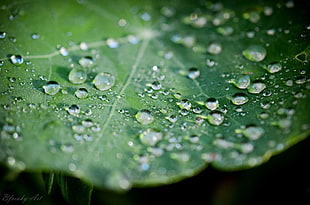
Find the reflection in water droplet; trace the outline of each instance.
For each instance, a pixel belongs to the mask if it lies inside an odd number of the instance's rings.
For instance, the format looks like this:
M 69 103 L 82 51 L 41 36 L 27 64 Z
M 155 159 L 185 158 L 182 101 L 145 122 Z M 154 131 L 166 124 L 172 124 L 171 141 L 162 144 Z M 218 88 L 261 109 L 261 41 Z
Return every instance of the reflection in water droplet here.
M 218 111 L 212 111 L 207 117 L 207 119 L 210 124 L 215 125 L 217 126 L 222 124 L 224 120 L 224 116 L 223 113 L 222 113 Z
M 266 49 L 263 46 L 259 45 L 254 45 L 250 46 L 242 52 L 243 56 L 247 58 L 249 60 L 254 62 L 258 62 L 262 61 L 266 57 L 267 53 Z
M 85 71 L 81 69 L 80 69 L 75 68 L 71 70 L 68 77 L 70 82 L 74 84 L 80 84 L 84 83 L 87 79 L 87 75 Z
M 206 105 L 207 109 L 212 110 L 216 110 L 219 106 L 219 101 L 217 99 L 213 98 L 208 98 L 205 103 L 205 107 Z
M 101 73 L 100 73 L 94 78 L 93 82 L 95 86 L 98 90 L 104 91 L 109 89 L 114 86 L 115 82 L 115 78 L 112 74 L 105 72 Z
M 200 75 L 200 71 L 196 68 L 192 67 L 194 68 L 190 68 L 188 71 L 188 75 L 187 76 L 191 79 L 195 79 L 199 77 Z
M 276 62 L 272 62 L 274 63 L 271 63 L 266 66 L 264 66 L 264 69 L 268 71 L 270 73 L 274 73 L 278 72 L 282 70 L 282 66 L 281 63 Z
M 87 56 L 83 57 L 78 61 L 81 66 L 84 67 L 92 67 L 94 64 L 95 63 L 93 58 L 90 56 Z
M 22 64 L 24 60 L 22 56 L 20 55 L 12 55 L 10 58 L 11 63 L 15 65 L 21 65 Z
M 7 33 L 2 31 L 0 31 L 0 39 L 4 39 L 6 37 Z
M 155 90 L 160 90 L 161 88 L 162 87 L 160 82 L 158 81 L 154 81 L 151 85 L 152 89 Z
M 257 81 L 251 84 L 250 85 L 248 88 L 248 92 L 254 94 L 258 94 L 263 91 L 266 87 L 266 84 L 265 84 L 261 82 Z
M 78 98 L 84 98 L 88 97 L 88 90 L 85 88 L 79 88 L 79 89 L 75 91 L 75 96 Z
M 161 132 L 151 129 L 147 129 L 147 130 L 140 134 L 139 136 L 141 143 L 143 143 L 145 145 L 149 146 L 153 146 L 157 144 L 163 137 L 163 134 Z
M 248 96 L 246 94 L 242 93 L 237 93 L 233 95 L 231 99 L 231 102 L 235 105 L 242 105 L 248 102 L 249 100 Z
M 50 95 L 54 95 L 58 93 L 61 87 L 56 81 L 50 81 L 45 85 L 43 87 L 45 93 Z
M 141 110 L 135 115 L 136 119 L 139 123 L 143 125 L 147 125 L 153 122 L 154 120 L 154 118 L 152 114 L 149 110 L 148 110 L 145 109 Z
M 191 103 L 188 99 L 184 99 L 180 102 L 177 102 L 177 106 L 178 105 L 180 109 L 190 110 L 192 104 Z

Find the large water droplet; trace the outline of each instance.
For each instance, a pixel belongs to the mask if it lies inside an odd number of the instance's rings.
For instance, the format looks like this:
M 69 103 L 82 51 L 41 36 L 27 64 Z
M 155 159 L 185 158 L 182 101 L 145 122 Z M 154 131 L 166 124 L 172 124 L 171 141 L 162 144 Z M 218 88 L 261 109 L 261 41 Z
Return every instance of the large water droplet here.
M 84 98 L 88 97 L 88 90 L 85 88 L 79 88 L 79 89 L 75 91 L 75 96 L 78 98 Z
M 273 62 L 275 63 L 271 63 L 266 66 L 264 66 L 264 69 L 268 71 L 270 73 L 274 73 L 278 72 L 282 70 L 282 66 L 281 63 L 277 62 Z
M 239 76 L 235 79 L 230 80 L 229 83 L 233 83 L 236 87 L 241 89 L 245 89 L 250 85 L 251 79 L 250 81 L 250 76 L 248 75 L 241 75 Z
M 58 93 L 61 87 L 56 81 L 50 81 L 45 85 L 43 87 L 45 93 L 50 95 L 54 95 Z
M 261 92 L 266 88 L 266 84 L 262 83 L 264 82 L 257 81 L 253 83 L 247 88 L 249 93 L 257 94 Z
M 77 116 L 80 112 L 80 107 L 75 104 L 74 104 L 70 106 L 67 110 L 70 115 Z
M 230 99 L 233 104 L 236 105 L 242 105 L 248 102 L 249 100 L 248 96 L 245 94 L 241 93 L 237 93 L 233 95 L 231 99 Z
M 104 73 L 100 73 L 94 78 L 93 82 L 95 86 L 98 90 L 104 91 L 110 89 L 115 83 L 115 78 L 112 74 L 105 72 Z
M 88 68 L 93 66 L 95 62 L 94 61 L 92 57 L 90 56 L 84 56 L 86 57 L 82 57 L 79 61 L 79 64 L 83 67 L 88 67 Z
M 258 62 L 262 61 L 266 57 L 267 53 L 266 49 L 263 46 L 259 45 L 252 45 L 250 46 L 242 52 L 243 56 L 245 56 L 248 60 L 256 62 Z
M 10 58 L 11 63 L 15 65 L 21 65 L 22 64 L 24 60 L 22 56 L 20 55 L 12 55 Z
M 212 111 L 207 117 L 207 119 L 210 124 L 215 125 L 217 126 L 222 124 L 224 120 L 224 116 L 223 113 L 222 113 L 218 111 Z
M 205 103 L 205 107 L 206 105 L 207 109 L 212 110 L 216 110 L 219 106 L 219 101 L 217 99 L 213 98 L 208 98 Z
M 87 79 L 87 75 L 85 71 L 81 69 L 74 68 L 74 69 L 70 70 L 72 71 L 70 72 L 68 77 L 70 82 L 74 84 L 80 84 L 84 83 Z
M 140 110 L 135 116 L 137 121 L 142 124 L 145 125 L 147 125 L 153 122 L 154 120 L 154 118 L 152 114 L 149 110 L 143 109 L 144 110 Z
M 157 144 L 163 137 L 163 134 L 160 132 L 152 129 L 148 129 L 139 135 L 141 142 L 145 145 L 149 146 L 153 146 Z
M 191 79 L 195 79 L 199 77 L 200 76 L 200 72 L 199 69 L 192 67 L 194 68 L 190 68 L 188 71 L 188 77 Z

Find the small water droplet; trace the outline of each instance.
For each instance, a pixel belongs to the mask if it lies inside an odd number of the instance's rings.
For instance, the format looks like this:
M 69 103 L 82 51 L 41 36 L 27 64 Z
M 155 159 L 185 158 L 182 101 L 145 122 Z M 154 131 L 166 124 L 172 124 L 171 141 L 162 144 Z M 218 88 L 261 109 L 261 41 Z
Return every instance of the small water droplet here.
M 206 108 L 210 110 L 216 110 L 219 106 L 219 101 L 217 99 L 213 98 L 208 98 L 205 103 Z
M 40 35 L 37 33 L 32 33 L 31 36 L 31 38 L 35 40 L 40 38 Z
M 199 69 L 195 68 L 190 68 L 188 71 L 188 75 L 187 76 L 191 79 L 195 79 L 199 77 L 200 76 L 200 72 Z
M 270 73 L 274 73 L 278 72 L 282 70 L 282 66 L 281 63 L 277 62 L 272 62 L 274 63 L 271 63 L 266 66 L 264 66 L 264 69 L 268 71 Z
M 62 144 L 60 148 L 62 151 L 68 153 L 72 153 L 74 151 L 74 147 L 70 144 Z
M 266 57 L 267 53 L 266 49 L 263 46 L 259 45 L 252 45 L 250 46 L 242 52 L 243 56 L 247 58 L 249 60 L 254 62 L 258 62 L 262 61 Z
M 83 133 L 84 133 L 85 129 L 86 128 L 82 125 L 74 125 L 73 124 L 72 129 L 75 133 L 80 133 L 78 134 Z
M 261 92 L 266 88 L 266 84 L 262 82 L 258 81 L 257 81 L 255 82 L 254 82 L 247 88 L 249 93 L 255 94 L 259 94 Z
M 69 51 L 64 47 L 60 47 L 59 50 L 60 54 L 63 56 L 68 56 L 69 55 Z
M 180 109 L 190 110 L 192 104 L 191 103 L 188 99 L 184 99 L 180 102 L 177 102 L 177 106 L 178 105 Z
M 222 49 L 222 48 L 221 44 L 217 43 L 218 42 L 214 42 L 210 44 L 208 48 L 209 49 L 207 49 L 210 54 L 216 55 L 220 53 L 221 53 Z
M 147 130 L 140 134 L 139 136 L 141 143 L 143 143 L 145 145 L 149 146 L 153 146 L 157 144 L 163 137 L 163 134 L 160 132 L 156 130 L 151 129 L 147 129 Z
M 6 37 L 7 33 L 2 31 L 0 31 L 0 39 L 4 39 Z
M 142 109 L 144 110 L 140 110 L 135 116 L 136 120 L 141 124 L 143 125 L 147 125 L 153 122 L 154 120 L 154 118 L 151 112 L 152 111 L 150 111 L 146 109 Z
M 224 116 L 223 113 L 222 113 L 218 111 L 212 111 L 207 117 L 207 119 L 210 124 L 215 125 L 217 126 L 222 124 L 224 120 Z
M 75 104 L 74 104 L 70 106 L 67 110 L 70 115 L 77 116 L 80 112 L 80 107 Z
M 264 129 L 262 127 L 252 126 L 248 126 L 247 128 L 243 129 L 238 129 L 237 128 L 236 133 L 240 133 L 244 135 L 246 137 L 252 140 L 256 140 L 260 138 L 264 133 Z
M 95 86 L 98 90 L 104 91 L 110 89 L 113 85 L 114 87 L 115 82 L 115 78 L 112 74 L 105 72 L 101 73 L 100 73 L 94 78 L 93 82 Z
M 81 69 L 75 68 L 71 70 L 68 77 L 70 82 L 74 84 L 80 84 L 84 83 L 87 79 L 87 75 L 85 71 Z
M 75 96 L 78 98 L 82 98 L 80 99 L 88 97 L 88 90 L 85 88 L 79 88 L 79 89 L 75 91 Z
M 24 60 L 22 56 L 20 55 L 12 55 L 10 58 L 11 63 L 15 65 L 21 65 L 22 64 Z
M 158 81 L 154 81 L 151 85 L 152 89 L 155 90 L 160 90 L 161 88 L 162 87 L 160 82 Z
M 250 85 L 251 79 L 250 81 L 250 76 L 248 75 L 241 75 L 239 76 L 235 79 L 230 80 L 229 83 L 233 83 L 237 88 L 241 89 L 245 89 Z
M 83 57 L 78 61 L 79 63 L 82 67 L 88 67 L 88 68 L 92 67 L 95 63 L 94 59 L 90 56 L 86 56 L 84 57 Z
M 175 123 L 177 121 L 178 117 L 175 115 L 171 115 L 167 117 L 166 118 L 166 119 L 173 123 Z
M 109 38 L 108 40 L 107 38 L 107 45 L 111 48 L 117 48 L 119 45 L 118 41 L 114 40 L 116 39 Z
M 249 100 L 248 96 L 246 94 L 242 93 L 237 93 L 233 95 L 231 99 L 230 99 L 233 104 L 236 105 L 242 105 L 248 102 Z
M 275 125 L 282 129 L 286 129 L 290 127 L 292 123 L 292 121 L 290 119 L 286 118 L 284 119 L 282 119 L 276 122 L 273 122 L 272 125 Z
M 50 95 L 54 95 L 58 93 L 61 87 L 56 81 L 50 81 L 48 82 L 47 83 L 47 84 L 43 86 L 44 91 L 45 93 Z

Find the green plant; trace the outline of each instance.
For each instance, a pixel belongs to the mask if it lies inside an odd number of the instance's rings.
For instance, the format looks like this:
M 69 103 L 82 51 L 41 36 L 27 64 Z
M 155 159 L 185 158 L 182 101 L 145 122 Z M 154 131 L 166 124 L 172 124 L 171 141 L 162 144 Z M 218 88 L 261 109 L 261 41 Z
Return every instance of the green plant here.
M 75 200 L 70 196 L 73 187 L 79 187 L 75 192 L 90 193 L 93 185 L 116 191 L 125 191 L 131 188 L 167 184 L 195 175 L 209 165 L 221 170 L 240 170 L 260 165 L 276 154 L 304 139 L 309 135 L 310 113 L 306 111 L 309 100 L 309 21 L 305 21 L 310 4 L 304 2 L 226 1 L 220 2 L 152 1 L 58 1 L 5 1 L 1 2 L 0 65 L 1 95 L 1 148 L 0 155 L 2 164 L 14 172 L 30 171 L 49 173 L 44 175 L 50 191 L 55 183 L 60 186 L 67 201 Z M 92 186 L 81 185 L 79 180 L 67 176 L 80 178 Z

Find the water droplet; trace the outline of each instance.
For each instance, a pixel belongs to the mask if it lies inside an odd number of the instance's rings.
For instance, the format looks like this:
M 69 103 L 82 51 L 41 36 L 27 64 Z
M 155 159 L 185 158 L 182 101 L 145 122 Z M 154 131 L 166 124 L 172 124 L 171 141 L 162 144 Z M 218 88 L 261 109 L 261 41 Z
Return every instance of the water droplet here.
M 88 90 L 85 88 L 79 88 L 79 89 L 75 91 L 75 96 L 78 98 L 84 98 L 88 97 Z
M 22 56 L 20 55 L 12 55 L 10 58 L 11 63 L 15 65 L 21 65 L 22 64 L 24 60 Z
M 247 58 L 249 60 L 254 62 L 258 62 L 262 61 L 266 57 L 267 53 L 266 49 L 263 46 L 259 45 L 252 45 L 250 46 L 242 52 L 243 56 Z
M 82 125 L 85 127 L 92 127 L 94 124 L 92 120 L 90 119 L 86 119 L 82 121 Z
M 108 39 L 107 40 L 107 45 L 111 48 L 116 48 L 120 45 L 119 44 L 115 39 L 110 38 Z
M 273 122 L 272 125 L 275 125 L 282 129 L 286 129 L 290 127 L 292 123 L 293 122 L 289 119 L 285 118 L 286 119 L 282 119 L 276 122 Z
M 160 132 L 156 130 L 150 129 L 148 129 L 139 135 L 141 142 L 145 145 L 149 146 L 153 146 L 157 144 L 163 137 L 163 134 Z
M 83 133 L 84 133 L 85 129 L 86 128 L 82 125 L 74 125 L 73 124 L 72 129 L 75 133 L 80 133 L 78 134 Z
M 67 110 L 70 115 L 76 116 L 80 113 L 80 109 L 79 106 L 78 106 L 74 104 L 70 106 Z
M 151 112 L 151 111 L 144 109 L 142 110 L 141 110 L 135 115 L 136 119 L 139 123 L 143 125 L 147 125 L 153 122 L 154 120 L 154 118 Z
M 272 62 L 274 63 L 271 63 L 266 66 L 264 66 L 264 69 L 268 71 L 270 73 L 274 73 L 278 72 L 282 70 L 282 66 L 281 63 L 276 62 Z
M 105 72 L 104 73 L 100 73 L 94 78 L 93 82 L 95 86 L 98 90 L 104 91 L 110 89 L 115 83 L 115 78 L 112 74 Z
M 84 83 L 87 79 L 87 75 L 85 71 L 81 69 L 80 69 L 75 68 L 71 70 L 68 77 L 70 82 L 74 84 L 80 84 Z
M 206 105 L 207 109 L 212 110 L 216 110 L 219 106 L 219 101 L 217 99 L 213 98 L 208 98 L 205 103 L 205 107 Z
M 184 99 L 180 102 L 177 102 L 177 104 L 179 107 L 179 108 L 187 110 L 190 110 L 192 104 L 191 103 L 188 99 Z
M 95 62 L 94 63 L 94 59 L 90 56 L 87 56 L 83 57 L 78 61 L 81 66 L 83 67 L 87 67 L 89 68 L 93 66 Z
M 160 90 L 161 88 L 162 87 L 160 82 L 158 81 L 154 81 L 151 85 L 152 89 L 155 90 Z
M 207 117 L 207 119 L 210 124 L 215 125 L 217 126 L 222 124 L 224 120 L 224 116 L 223 113 L 222 113 L 218 111 L 212 111 Z
M 6 37 L 7 33 L 5 32 L 0 31 L 0 39 L 4 39 Z
M 190 155 L 186 152 L 180 152 L 176 153 L 171 153 L 170 156 L 171 158 L 179 161 L 180 162 L 186 162 L 190 160 Z
M 81 42 L 79 46 L 80 46 L 80 49 L 85 51 L 88 50 L 88 46 L 86 42 Z
M 74 147 L 70 144 L 62 144 L 60 148 L 62 151 L 68 153 L 72 153 L 74 151 Z
M 224 26 L 226 27 L 221 27 L 217 28 L 217 32 L 220 34 L 225 35 L 223 36 L 228 36 L 232 34 L 234 30 L 233 29 L 233 28 L 229 26 Z
M 242 93 L 237 93 L 233 95 L 231 99 L 230 99 L 233 104 L 236 105 L 242 105 L 248 102 L 249 100 L 248 96 L 246 94 Z
M 208 48 L 208 52 L 211 54 L 217 55 L 217 54 L 221 53 L 222 49 L 222 47 L 219 43 L 215 42 L 214 42 L 210 44 Z
M 244 129 L 238 129 L 237 128 L 236 133 L 240 133 L 244 135 L 246 137 L 252 140 L 256 140 L 260 138 L 264 133 L 264 129 L 261 127 L 254 126 L 250 126 Z
M 241 89 L 245 89 L 250 85 L 251 79 L 250 81 L 250 76 L 248 75 L 241 75 L 239 76 L 235 79 L 230 80 L 229 83 L 233 83 L 237 88 Z
M 175 115 L 171 115 L 167 117 L 166 118 L 166 119 L 173 123 L 175 123 L 177 121 L 178 117 Z
M 40 38 L 40 35 L 37 33 L 32 33 L 31 36 L 31 38 L 35 40 Z
M 60 54 L 63 56 L 68 56 L 69 55 L 69 51 L 64 47 L 60 47 L 59 50 Z
M 61 87 L 56 81 L 50 81 L 45 85 L 43 87 L 45 93 L 50 95 L 54 95 L 58 93 Z
M 257 81 L 251 84 L 250 85 L 247 89 L 248 89 L 248 92 L 253 94 L 257 94 L 261 92 L 266 88 L 266 84 L 262 83 L 264 82 Z
M 13 83 L 14 82 L 16 82 L 16 78 L 14 77 L 9 77 L 8 80 Z
M 200 75 L 200 71 L 196 68 L 190 68 L 188 71 L 188 75 L 187 76 L 191 79 L 195 79 L 199 77 Z

